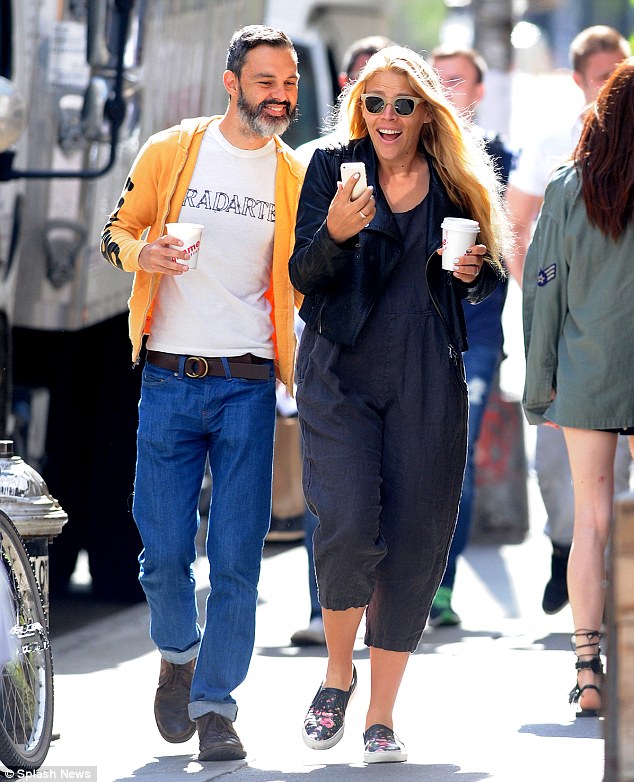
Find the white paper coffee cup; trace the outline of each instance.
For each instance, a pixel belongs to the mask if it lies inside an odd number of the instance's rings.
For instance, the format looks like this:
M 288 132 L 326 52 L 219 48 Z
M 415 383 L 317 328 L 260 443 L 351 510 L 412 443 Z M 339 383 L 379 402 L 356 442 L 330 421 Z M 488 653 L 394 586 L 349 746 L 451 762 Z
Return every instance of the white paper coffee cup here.
M 180 263 L 187 266 L 192 269 L 197 267 L 200 246 L 202 233 L 204 226 L 200 224 L 190 223 L 166 223 L 166 229 L 168 234 L 177 238 L 184 242 L 182 247 L 170 246 L 185 252 L 189 255 L 189 260 L 185 261 L 175 259 Z
M 479 223 L 473 220 L 462 218 L 453 218 L 445 217 L 441 225 L 442 231 L 442 245 L 443 249 L 442 258 L 442 268 L 453 272 L 456 259 L 465 254 L 466 249 L 474 245 L 479 231 Z

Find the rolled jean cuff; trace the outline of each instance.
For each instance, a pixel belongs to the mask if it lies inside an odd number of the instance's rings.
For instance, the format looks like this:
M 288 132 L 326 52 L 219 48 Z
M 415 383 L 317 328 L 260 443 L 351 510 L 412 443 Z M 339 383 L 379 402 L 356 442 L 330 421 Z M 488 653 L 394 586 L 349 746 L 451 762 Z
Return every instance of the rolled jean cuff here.
M 171 663 L 180 665 L 185 664 L 197 657 L 200 645 L 200 640 L 186 650 L 181 652 L 170 650 L 159 649 L 162 658 Z
M 190 702 L 188 708 L 189 716 L 192 721 L 203 716 L 208 713 L 213 712 L 227 718 L 233 722 L 236 720 L 238 708 L 235 703 L 220 703 L 208 701 L 197 701 Z

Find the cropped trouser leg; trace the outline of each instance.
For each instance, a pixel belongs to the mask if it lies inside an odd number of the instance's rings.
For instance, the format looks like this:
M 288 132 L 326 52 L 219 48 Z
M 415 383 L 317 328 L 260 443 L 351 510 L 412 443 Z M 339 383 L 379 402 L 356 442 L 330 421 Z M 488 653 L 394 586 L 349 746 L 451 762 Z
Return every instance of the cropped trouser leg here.
M 449 375 L 441 357 L 431 356 L 422 382 L 413 382 L 399 390 L 398 399 L 381 405 L 365 394 L 342 392 L 343 382 L 330 372 L 310 362 L 298 393 L 298 405 L 304 437 L 304 487 L 308 503 L 320 520 L 314 538 L 315 563 L 321 605 L 327 609 L 340 610 L 367 605 L 366 644 L 395 651 L 414 651 L 421 637 L 432 600 L 442 576 L 455 523 L 465 463 L 467 404 L 465 383 Z M 440 372 L 433 364 L 441 360 Z

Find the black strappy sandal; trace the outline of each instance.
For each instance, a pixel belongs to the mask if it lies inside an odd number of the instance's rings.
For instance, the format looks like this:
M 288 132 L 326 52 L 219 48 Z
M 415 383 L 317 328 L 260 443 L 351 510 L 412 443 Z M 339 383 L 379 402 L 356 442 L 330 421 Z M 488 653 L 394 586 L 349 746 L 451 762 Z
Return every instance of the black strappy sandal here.
M 571 639 L 571 645 L 578 658 L 575 665 L 576 671 L 589 670 L 602 678 L 604 671 L 600 655 L 601 651 L 600 644 L 602 635 L 599 631 L 589 630 L 576 630 Z M 601 697 L 601 689 L 594 684 L 587 684 L 581 687 L 577 682 L 569 695 L 569 704 L 578 703 L 583 692 L 587 690 L 595 690 Z M 580 710 L 576 713 L 576 717 L 596 717 L 601 716 L 601 709 L 584 709 L 580 705 Z M 587 642 L 579 645 L 576 640 L 578 636 L 585 638 Z M 580 654 L 585 657 L 592 655 L 591 659 L 580 659 Z M 592 651 L 579 653 L 584 649 L 591 649 Z

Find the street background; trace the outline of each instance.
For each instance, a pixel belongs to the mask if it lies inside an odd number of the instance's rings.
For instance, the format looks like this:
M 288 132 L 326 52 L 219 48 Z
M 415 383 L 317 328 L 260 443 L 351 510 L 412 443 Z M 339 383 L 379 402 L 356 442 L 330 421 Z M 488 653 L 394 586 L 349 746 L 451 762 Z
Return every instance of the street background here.
M 13 400 L 8 400 L 10 371 L 0 373 L 0 414 L 12 402 L 6 433 L 16 441 L 16 452 L 42 473 L 51 491 L 68 513 L 69 522 L 51 546 L 51 629 L 55 667 L 55 739 L 40 777 L 61 778 L 60 769 L 96 768 L 99 781 L 227 778 L 236 782 L 336 782 L 359 778 L 464 782 L 494 781 L 599 782 L 603 777 L 603 721 L 594 719 L 575 720 L 567 695 L 574 682 L 574 656 L 568 643 L 573 626 L 569 607 L 549 618 L 541 610 L 542 591 L 549 576 L 551 547 L 543 532 L 545 516 L 532 468 L 535 430 L 524 425 L 529 507 L 529 529 L 520 542 L 507 543 L 479 536 L 459 565 L 453 603 L 463 620 L 460 628 L 427 629 L 409 665 L 397 706 L 396 728 L 409 750 L 408 764 L 363 766 L 361 731 L 369 690 L 369 660 L 360 635 L 356 649 L 359 689 L 349 708 L 345 739 L 327 753 L 308 750 L 301 741 L 299 726 L 325 671 L 325 648 L 296 649 L 288 644 L 291 634 L 308 623 L 309 603 L 304 546 L 267 544 L 262 571 L 255 652 L 248 678 L 235 694 L 241 707 L 236 726 L 249 754 L 243 763 L 198 764 L 196 737 L 181 746 L 164 743 L 154 724 L 152 707 L 160 660 L 148 637 L 148 610 L 137 582 L 139 541 L 127 504 L 133 476 L 138 372 L 130 373 L 126 305 L 130 281 L 106 267 L 97 247 L 102 224 L 115 202 L 139 140 L 185 116 L 222 111 L 226 96 L 220 82 L 228 33 L 277 6 L 280 27 L 315 7 L 304 43 L 309 54 L 315 35 L 334 61 L 359 34 L 382 33 L 424 54 L 441 41 L 478 46 L 491 67 L 478 119 L 484 129 L 503 132 L 516 150 L 532 135 L 556 125 L 571 125 L 582 104 L 567 67 L 568 43 L 585 26 L 607 22 L 631 38 L 634 27 L 634 0 L 348 0 L 344 3 L 274 0 L 155 0 L 145 6 L 145 21 L 154 25 L 129 68 L 130 111 L 117 158 L 121 171 L 108 178 L 65 189 L 59 181 L 2 181 L 0 192 L 0 352 L 5 371 L 13 358 Z M 85 3 L 66 0 L 8 0 L 0 5 L 1 75 L 41 89 L 30 102 L 31 133 L 20 139 L 16 163 L 23 169 L 84 167 L 84 157 L 104 158 L 109 137 L 102 129 L 87 143 L 78 131 L 85 76 L 112 79 L 109 61 L 90 71 L 85 60 Z M 500 384 L 504 397 L 518 406 L 524 377 L 520 289 L 511 281 L 504 319 L 507 357 L 501 367 Z M 61 216 L 69 233 L 58 254 L 68 278 L 54 287 L 44 240 Z M 195 564 L 203 620 L 207 578 L 205 557 Z M 191 14 L 214 14 L 215 25 L 191 25 Z M 217 103 L 199 110 L 197 100 L 215 89 Z M 75 257 L 74 240 L 85 230 L 87 241 Z M 66 309 L 87 321 L 51 316 Z M 113 292 L 100 281 L 109 271 Z M 43 52 L 53 50 L 49 71 Z

